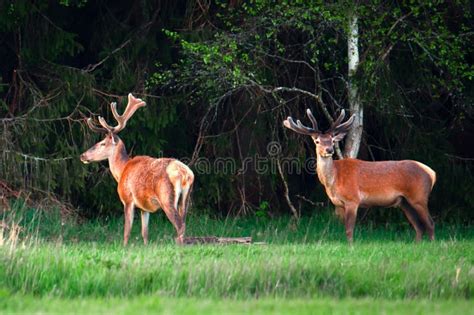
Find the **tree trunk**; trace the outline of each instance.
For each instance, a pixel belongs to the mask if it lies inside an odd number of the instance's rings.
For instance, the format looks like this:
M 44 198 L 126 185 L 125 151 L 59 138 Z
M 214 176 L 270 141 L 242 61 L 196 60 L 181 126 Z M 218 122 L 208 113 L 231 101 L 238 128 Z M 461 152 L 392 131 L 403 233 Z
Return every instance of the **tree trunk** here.
M 350 113 L 356 115 L 351 129 L 347 135 L 345 140 L 344 157 L 356 158 L 358 154 L 362 137 L 363 125 L 363 109 L 354 79 L 359 62 L 358 39 L 359 35 L 358 30 L 357 14 L 353 14 L 350 18 L 349 23 L 348 50 L 348 58 L 349 62 L 348 69 L 349 86 L 348 87 L 348 96 Z

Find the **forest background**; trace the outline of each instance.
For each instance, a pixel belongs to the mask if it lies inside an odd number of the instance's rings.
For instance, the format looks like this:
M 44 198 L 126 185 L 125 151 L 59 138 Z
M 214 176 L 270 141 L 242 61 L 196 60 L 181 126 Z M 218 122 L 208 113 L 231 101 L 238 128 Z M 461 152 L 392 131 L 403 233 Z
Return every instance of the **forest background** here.
M 289 114 L 307 123 L 305 108 L 311 108 L 322 128 L 327 128 L 343 107 L 349 112 L 364 113 L 356 156 L 365 160 L 414 159 L 429 165 L 439 176 L 429 205 L 435 221 L 472 223 L 474 219 L 474 88 L 473 4 L 469 1 L 246 1 L 168 0 L 114 1 L 67 0 L 51 1 L 1 0 L 0 7 L 0 206 L 7 206 L 12 199 L 19 198 L 37 207 L 43 205 L 60 207 L 63 213 L 74 213 L 87 218 L 121 215 L 121 206 L 116 194 L 116 183 L 110 175 L 106 163 L 83 165 L 78 156 L 100 138 L 85 125 L 86 118 L 100 114 L 113 123 L 108 104 L 117 100 L 122 111 L 129 91 L 146 100 L 147 106 L 136 113 L 120 136 L 132 155 L 175 157 L 189 163 L 196 175 L 192 213 L 215 216 L 252 215 L 267 217 L 289 214 L 296 216 L 319 213 L 329 202 L 314 172 L 314 145 L 311 140 L 283 128 L 282 122 Z M 355 25 L 358 30 L 359 63 L 355 71 L 349 72 L 348 42 Z M 400 212 L 367 210 L 361 215 L 375 221 L 405 220 Z M 354 155 L 353 146 L 346 143 L 341 149 L 342 155 Z

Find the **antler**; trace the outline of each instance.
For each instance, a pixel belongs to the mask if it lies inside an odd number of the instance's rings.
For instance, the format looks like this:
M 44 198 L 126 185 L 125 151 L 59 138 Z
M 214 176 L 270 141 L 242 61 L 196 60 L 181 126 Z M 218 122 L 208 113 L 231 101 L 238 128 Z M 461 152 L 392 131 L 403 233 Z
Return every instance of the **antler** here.
M 107 123 L 103 117 L 99 116 L 99 123 L 109 132 L 115 134 L 119 132 L 125 128 L 127 122 L 133 115 L 137 109 L 146 105 L 144 101 L 138 98 L 135 98 L 130 92 L 128 95 L 128 103 L 126 109 L 122 115 L 117 114 L 116 102 L 112 102 L 110 105 L 111 107 L 112 113 L 118 124 L 117 126 L 113 127 L 107 124 Z
M 92 131 L 99 133 L 107 133 L 110 132 L 106 129 L 101 127 L 99 127 L 94 123 L 92 118 L 89 118 L 86 120 L 87 124 Z
M 310 109 L 308 107 L 307 112 L 307 114 L 313 126 L 313 129 L 318 132 L 320 132 L 318 128 L 318 126 L 317 122 Z
M 312 113 L 310 109 L 307 109 L 307 114 L 312 124 L 313 128 L 310 128 L 303 125 L 300 120 L 297 120 L 296 125 L 292 117 L 290 116 L 283 122 L 284 126 L 292 130 L 301 134 L 310 135 L 319 134 L 320 132 L 318 129 L 317 122 Z
M 321 132 L 318 128 L 317 122 L 310 109 L 307 109 L 307 114 L 312 124 L 313 128 L 310 128 L 303 125 L 300 120 L 296 120 L 296 124 L 291 116 L 290 116 L 283 122 L 284 126 L 292 130 L 301 134 L 310 135 L 320 134 Z M 331 133 L 335 135 L 348 132 L 355 118 L 355 115 L 353 115 L 345 122 L 341 124 L 345 116 L 345 111 L 346 110 L 342 109 L 340 114 L 331 126 L 327 133 Z
M 342 121 L 344 119 L 345 115 L 345 111 L 346 110 L 342 109 L 338 117 L 331 125 L 330 129 L 327 131 L 334 131 Z
M 345 122 L 341 124 L 345 116 L 345 111 L 346 110 L 342 109 L 340 115 L 332 125 L 329 131 L 330 132 L 331 132 L 335 135 L 341 133 L 347 133 L 351 127 L 352 124 L 355 118 L 355 114 L 354 114 Z

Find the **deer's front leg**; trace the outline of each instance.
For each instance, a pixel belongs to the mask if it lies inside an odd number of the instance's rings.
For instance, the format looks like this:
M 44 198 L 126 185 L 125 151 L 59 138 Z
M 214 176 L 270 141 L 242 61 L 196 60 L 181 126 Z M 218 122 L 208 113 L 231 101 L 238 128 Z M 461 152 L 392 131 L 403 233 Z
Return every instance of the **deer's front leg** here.
M 352 246 L 353 240 L 353 233 L 356 220 L 358 205 L 359 204 L 351 203 L 346 203 L 344 207 L 344 216 L 346 235 L 348 241 Z
M 336 216 L 342 221 L 345 219 L 344 207 L 336 206 L 335 209 Z
M 124 217 L 125 221 L 124 226 L 124 236 L 123 243 L 125 247 L 128 243 L 133 222 L 134 214 L 134 203 L 124 204 Z
M 143 240 L 145 245 L 149 244 L 148 243 L 148 229 L 149 215 L 150 213 L 145 211 L 141 211 L 141 225 L 142 223 L 141 229 Z

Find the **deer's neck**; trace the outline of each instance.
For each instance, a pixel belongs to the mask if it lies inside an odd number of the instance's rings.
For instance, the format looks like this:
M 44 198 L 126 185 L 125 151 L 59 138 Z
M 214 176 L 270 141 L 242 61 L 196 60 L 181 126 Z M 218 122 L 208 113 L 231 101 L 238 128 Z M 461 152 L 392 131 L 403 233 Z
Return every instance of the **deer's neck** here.
M 333 186 L 335 179 L 336 171 L 334 166 L 334 162 L 332 158 L 333 157 L 326 157 L 320 156 L 318 153 L 317 158 L 317 171 L 318 177 L 320 181 L 326 188 L 327 189 Z
M 119 182 L 126 164 L 129 160 L 129 157 L 126 151 L 126 149 L 124 143 L 119 139 L 116 147 L 113 154 L 109 157 L 109 166 L 112 174 L 118 183 Z

